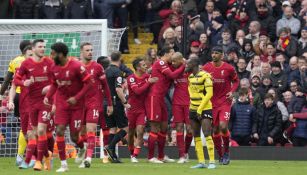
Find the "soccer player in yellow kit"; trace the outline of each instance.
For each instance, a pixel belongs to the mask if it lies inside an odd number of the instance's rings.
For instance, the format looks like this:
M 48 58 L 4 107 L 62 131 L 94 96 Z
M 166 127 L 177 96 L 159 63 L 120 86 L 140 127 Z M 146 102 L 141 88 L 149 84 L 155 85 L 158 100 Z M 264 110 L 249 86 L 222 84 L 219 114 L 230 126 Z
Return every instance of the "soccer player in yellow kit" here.
M 212 169 L 216 168 L 215 164 L 214 155 L 214 146 L 213 141 L 211 136 L 212 112 L 212 104 L 210 100 L 213 94 L 213 84 L 212 79 L 210 74 L 206 72 L 199 69 L 200 62 L 197 56 L 191 55 L 186 66 L 185 71 L 191 73 L 188 78 L 189 85 L 188 88 L 190 99 L 190 112 L 189 116 L 191 124 L 193 131 L 193 135 L 195 144 L 195 148 L 199 164 L 191 167 L 192 168 L 205 168 Z M 205 137 L 209 158 L 209 165 L 206 165 L 204 155 L 202 141 L 200 136 L 201 134 L 201 128 Z
M 20 66 L 22 62 L 26 59 L 25 56 L 25 52 L 26 52 L 25 48 L 31 44 L 30 40 L 24 40 L 22 41 L 21 41 L 19 46 L 21 53 L 21 55 L 19 55 L 10 61 L 7 74 L 1 87 L 0 92 L 0 101 L 2 101 L 3 96 L 13 78 L 14 75 L 16 71 Z M 18 151 L 16 159 L 16 165 L 19 166 L 22 162 L 23 161 L 23 157 L 27 144 L 27 142 L 24 133 L 28 132 L 20 130 L 19 136 L 18 139 Z M 14 100 L 15 106 L 14 110 L 14 114 L 16 117 L 20 117 L 19 111 L 19 107 L 18 102 L 20 91 L 21 93 L 20 87 L 17 87 L 16 90 L 16 95 Z

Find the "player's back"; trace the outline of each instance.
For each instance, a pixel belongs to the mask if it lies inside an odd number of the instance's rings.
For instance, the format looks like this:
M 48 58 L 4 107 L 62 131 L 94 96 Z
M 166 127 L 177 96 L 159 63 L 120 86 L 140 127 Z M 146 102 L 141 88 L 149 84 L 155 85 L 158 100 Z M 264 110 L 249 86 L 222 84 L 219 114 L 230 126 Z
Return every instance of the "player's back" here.
M 174 93 L 173 97 L 172 104 L 183 105 L 189 105 L 189 100 L 188 85 L 188 81 L 189 73 L 182 73 L 179 77 L 174 80 Z
M 139 77 L 134 74 L 133 74 L 129 76 L 127 80 L 128 80 L 128 87 L 129 95 L 128 102 L 131 106 L 130 110 L 136 110 L 140 109 L 141 110 L 145 110 L 145 99 L 147 95 L 148 91 L 149 84 L 146 80 L 150 77 L 149 76 L 148 74 L 143 74 L 142 77 Z M 144 86 L 148 88 L 140 94 L 138 94 L 131 89 L 133 88 L 137 88 L 137 90 L 140 90 L 139 87 L 144 87 Z
M 214 107 L 217 107 L 224 104 L 229 105 L 231 105 L 231 101 L 226 99 L 226 94 L 230 92 L 232 84 L 231 85 L 233 74 L 235 74 L 236 73 L 233 66 L 225 62 L 224 62 L 218 67 L 217 67 L 212 63 L 214 62 L 209 62 L 203 66 L 203 70 L 211 74 L 213 81 L 213 93 L 212 102 Z
M 190 74 L 188 78 L 189 84 L 189 88 L 188 86 L 189 91 L 190 101 L 190 109 L 193 110 L 197 110 L 199 105 L 201 104 L 202 100 L 206 94 L 207 93 L 205 88 L 208 87 L 212 86 L 212 84 L 211 75 L 208 73 L 204 71 L 201 71 L 196 74 L 197 75 L 191 74 Z M 212 109 L 212 105 L 211 100 L 209 100 L 204 109 L 206 110 L 208 109 Z
M 120 100 L 117 94 L 116 89 L 117 86 L 122 84 L 124 80 L 123 81 L 122 72 L 116 65 L 111 64 L 106 70 L 105 72 L 106 76 L 110 91 L 111 95 L 114 101 L 114 97 L 116 101 L 120 101 Z
M 158 81 L 151 86 L 149 91 L 148 95 L 155 96 L 165 96 L 169 88 L 171 83 L 171 79 L 167 78 L 167 76 L 163 74 L 163 70 L 164 71 L 167 69 L 169 69 L 169 64 L 161 60 L 158 60 L 153 64 L 152 69 L 151 76 L 153 77 L 157 77 L 158 79 Z

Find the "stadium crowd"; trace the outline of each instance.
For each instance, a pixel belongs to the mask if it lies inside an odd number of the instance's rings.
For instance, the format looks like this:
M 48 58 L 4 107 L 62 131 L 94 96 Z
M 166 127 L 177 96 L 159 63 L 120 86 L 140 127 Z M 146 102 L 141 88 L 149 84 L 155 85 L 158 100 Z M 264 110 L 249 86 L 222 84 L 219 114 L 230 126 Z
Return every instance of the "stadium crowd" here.
M 110 87 L 111 92 L 106 92 L 105 96 L 110 93 L 113 99 L 107 99 L 105 106 L 106 115 L 116 115 L 121 117 L 107 122 L 107 126 L 112 129 L 103 130 L 109 135 L 109 146 L 104 149 L 114 162 L 119 162 L 114 152 L 115 146 L 127 133 L 126 126 L 134 132 L 128 131 L 128 146 L 131 153 L 131 161 L 137 162 L 136 158 L 139 153 L 142 139 L 137 137 L 133 143 L 134 134 L 143 134 L 144 127 L 137 128 L 145 123 L 141 120 L 133 121 L 137 126 L 130 126 L 131 120 L 128 109 L 127 118 L 119 118 L 125 116 L 122 112 L 125 108 L 139 112 L 139 108 L 145 108 L 138 115 L 142 116 L 146 107 L 147 117 L 157 117 L 148 113 L 147 109 L 155 111 L 153 105 L 160 107 L 162 118 L 149 118 L 150 124 L 150 130 L 148 142 L 149 153 L 147 158 L 153 163 L 173 162 L 163 152 L 168 124 L 177 130 L 177 144 L 182 162 L 187 159 L 186 154 L 193 135 L 197 153 L 201 151 L 197 148 L 199 136 L 195 138 L 195 133 L 200 134 L 186 126 L 191 124 L 186 121 L 178 121 L 172 114 L 172 108 L 180 106 L 175 99 L 177 86 L 184 78 L 190 82 L 199 80 L 191 75 L 185 77 L 183 71 L 185 66 L 198 73 L 194 66 L 199 66 L 210 73 L 215 72 L 209 67 L 222 59 L 225 64 L 231 66 L 221 70 L 220 74 L 224 77 L 224 70 L 232 84 L 226 96 L 220 97 L 230 100 L 231 107 L 224 117 L 226 121 L 215 122 L 215 110 L 218 99 L 214 99 L 218 96 L 213 87 L 213 105 L 206 104 L 206 110 L 200 112 L 200 123 L 192 122 L 192 129 L 202 126 L 210 127 L 210 131 L 203 130 L 206 140 L 209 157 L 213 156 L 209 148 L 213 142 L 218 153 L 222 164 L 229 164 L 228 144 L 230 136 L 232 146 L 237 145 L 250 145 L 254 143 L 261 146 L 284 145 L 289 142 L 295 146 L 307 146 L 307 105 L 306 101 L 307 87 L 307 0 L 291 0 L 287 1 L 265 0 L 152 0 L 145 1 L 139 0 L 96 0 L 92 1 L 80 0 L 63 1 L 53 0 L 38 2 L 34 0 L 12 0 L 0 2 L 7 2 L 6 6 L 1 5 L 2 18 L 30 19 L 35 18 L 48 19 L 85 19 L 89 18 L 108 19 L 109 27 L 127 27 L 128 15 L 134 34 L 135 43 L 140 44 L 137 34 L 138 22 L 150 23 L 149 30 L 153 33 L 154 37 L 152 44 L 158 44 L 158 50 L 148 48 L 144 59 L 137 58 L 133 63 L 135 74 L 121 63 L 121 54 L 117 52 L 113 53 L 110 59 L 101 57 L 97 60 L 106 70 L 107 83 L 103 84 L 102 88 Z M 53 52 L 52 58 L 59 59 L 59 65 L 65 61 L 65 46 L 56 43 L 52 48 Z M 204 88 L 206 97 L 214 83 L 219 83 L 212 74 L 212 83 L 208 74 L 201 72 L 200 78 L 204 78 Z M 63 127 L 69 123 L 56 122 L 56 126 L 61 124 L 61 130 L 57 128 L 57 143 L 63 143 Z M 123 35 L 120 50 L 124 53 L 129 53 L 127 34 Z M 136 95 L 144 105 L 130 99 L 125 99 L 125 82 L 128 83 L 129 96 Z M 183 41 L 182 34 L 185 14 L 190 23 L 186 28 L 188 35 L 188 41 Z M 92 125 L 86 125 L 88 143 L 90 137 L 96 136 Z M 188 45 L 187 63 L 183 63 L 182 59 L 183 45 Z M 49 91 L 44 99 L 45 104 L 49 104 L 55 89 Z M 82 59 L 88 57 L 86 47 L 92 44 L 81 45 Z M 83 148 L 82 142 L 75 136 L 71 136 L 78 147 Z M 158 159 L 154 158 L 155 141 L 158 145 Z M 161 69 L 165 77 L 157 79 L 154 75 L 160 76 L 156 71 Z M 168 84 L 171 79 L 175 79 L 171 87 L 164 88 L 163 83 Z M 205 122 L 213 115 L 213 128 Z M 86 82 L 82 80 L 83 88 L 79 87 L 80 92 L 85 91 Z M 148 87 L 149 91 L 146 98 L 137 95 L 143 94 Z M 152 70 L 152 77 L 145 77 L 145 72 Z M 162 95 L 167 103 L 159 101 L 156 97 Z M 66 101 L 70 104 L 76 104 L 76 99 L 70 99 Z M 164 126 L 166 110 L 169 114 L 168 121 Z M 5 7 L 14 9 L 10 15 L 10 9 L 5 14 Z M 171 68 L 165 68 L 165 62 L 172 64 Z M 143 87 L 142 91 L 133 89 L 134 86 Z M 193 111 L 193 99 L 191 99 L 190 111 Z M 224 156 L 221 152 L 221 145 L 223 141 Z M 190 121 L 199 121 L 193 118 L 190 112 Z M 61 172 L 66 170 L 63 162 Z M 182 136 L 184 128 L 186 133 L 185 138 Z M 173 96 L 170 89 L 176 89 Z M 78 100 L 85 94 L 78 94 Z M 140 105 L 135 108 L 130 103 Z M 213 108 L 213 114 L 207 111 Z M 194 111 L 196 117 L 200 111 Z M 189 89 L 190 98 L 193 91 Z M 147 81 L 138 80 L 138 75 L 142 79 Z M 213 163 L 210 157 L 209 166 Z M 1 96 L 5 91 L 1 89 Z M 42 152 L 38 158 L 42 159 Z M 79 76 L 85 79 L 86 75 Z M 220 66 L 215 66 L 216 71 Z M 18 84 L 18 79 L 13 81 Z M 83 161 L 84 166 L 89 166 Z M 157 91 L 159 84 L 161 89 Z M 93 152 L 87 153 L 87 157 Z

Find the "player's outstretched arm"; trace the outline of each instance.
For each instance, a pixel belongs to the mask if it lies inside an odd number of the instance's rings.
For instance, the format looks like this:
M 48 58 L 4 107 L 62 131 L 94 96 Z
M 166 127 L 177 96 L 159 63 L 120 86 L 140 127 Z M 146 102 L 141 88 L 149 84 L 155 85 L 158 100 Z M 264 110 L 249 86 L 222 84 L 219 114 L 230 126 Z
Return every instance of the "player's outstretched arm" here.
M 170 71 L 172 70 L 169 68 L 163 70 L 162 73 L 168 77 L 168 78 L 175 79 L 179 77 L 184 71 L 185 67 L 185 64 L 182 64 L 179 68 L 174 71 Z
M 1 86 L 0 94 L 1 96 L 4 95 L 5 91 L 7 90 L 10 83 L 13 78 L 14 73 L 13 75 L 13 73 L 8 71 L 6 76 L 5 77 L 3 84 Z
M 13 110 L 15 107 L 14 103 L 14 99 L 16 95 L 16 86 L 13 82 L 9 92 L 9 102 L 8 106 L 9 110 Z

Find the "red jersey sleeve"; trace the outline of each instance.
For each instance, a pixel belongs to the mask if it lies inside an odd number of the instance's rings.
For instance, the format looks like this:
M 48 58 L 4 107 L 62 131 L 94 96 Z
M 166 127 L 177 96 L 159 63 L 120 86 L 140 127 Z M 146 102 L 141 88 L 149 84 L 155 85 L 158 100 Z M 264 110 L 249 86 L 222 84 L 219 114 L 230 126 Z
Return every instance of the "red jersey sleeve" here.
M 230 66 L 231 67 L 230 70 L 230 78 L 232 82 L 232 85 L 231 92 L 235 92 L 237 89 L 239 85 L 239 80 L 236 70 L 235 71 L 234 67 Z
M 174 71 L 172 71 L 168 65 L 169 64 L 167 64 L 163 61 L 162 60 L 158 63 L 160 63 L 159 66 L 159 68 L 162 74 L 166 75 L 168 78 L 173 79 L 174 79 L 181 75 L 181 74 L 184 70 L 185 69 L 185 65 L 184 64 L 179 67 L 179 68 Z
M 57 87 L 56 79 L 53 73 L 51 72 L 53 71 L 50 71 L 50 75 L 51 85 L 47 94 L 46 95 L 47 98 L 50 99 L 51 99 L 52 95 L 53 97 L 56 91 L 58 86 Z
M 27 74 L 28 69 L 27 68 L 27 62 L 25 61 L 23 62 L 22 63 L 20 67 L 19 67 L 14 76 L 14 82 L 16 86 L 23 86 L 23 76 Z
M 90 89 L 91 85 L 91 77 L 86 70 L 84 66 L 81 65 L 81 62 L 80 64 L 76 70 L 80 77 L 82 82 L 83 82 L 83 86 L 81 90 L 81 92 L 80 90 L 76 96 L 75 95 L 76 100 L 78 100 L 85 96 L 86 92 Z
M 128 85 L 129 86 L 130 86 L 132 91 L 136 94 L 139 95 L 141 95 L 143 93 L 149 88 L 150 84 L 147 80 L 147 77 L 146 80 L 146 84 L 145 82 L 142 86 L 138 86 L 138 84 L 137 84 L 135 79 L 132 75 L 130 78 L 129 76 Z

